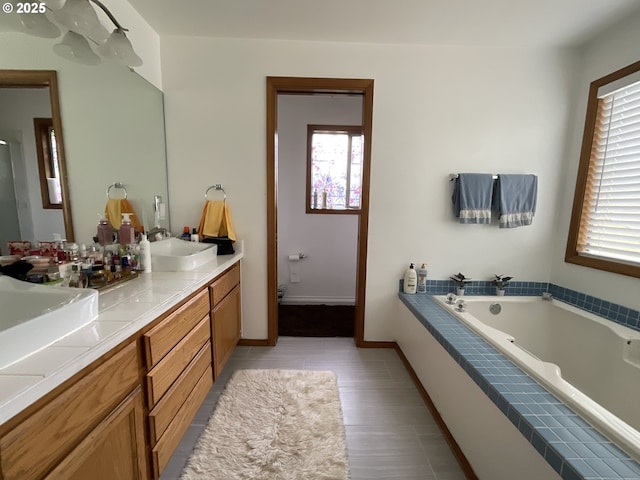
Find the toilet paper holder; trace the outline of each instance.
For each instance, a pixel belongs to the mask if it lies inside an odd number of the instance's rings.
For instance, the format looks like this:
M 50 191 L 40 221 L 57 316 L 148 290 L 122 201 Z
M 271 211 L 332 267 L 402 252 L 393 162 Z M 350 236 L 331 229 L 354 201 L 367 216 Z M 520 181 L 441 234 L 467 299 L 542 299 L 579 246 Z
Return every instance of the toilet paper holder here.
M 307 255 L 301 252 L 297 254 L 295 254 L 289 255 L 289 260 L 300 260 L 308 257 Z

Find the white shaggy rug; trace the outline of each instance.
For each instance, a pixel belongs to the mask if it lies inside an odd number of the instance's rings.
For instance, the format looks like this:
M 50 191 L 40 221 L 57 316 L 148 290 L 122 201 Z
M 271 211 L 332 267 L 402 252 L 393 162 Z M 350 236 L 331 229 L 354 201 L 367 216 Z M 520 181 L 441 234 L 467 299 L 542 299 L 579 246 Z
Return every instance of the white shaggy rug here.
M 269 480 L 345 480 L 349 478 L 345 434 L 336 378 L 334 372 L 287 370 L 239 370 L 232 376 L 219 399 L 215 410 L 183 472 L 181 480 L 237 480 L 244 479 Z

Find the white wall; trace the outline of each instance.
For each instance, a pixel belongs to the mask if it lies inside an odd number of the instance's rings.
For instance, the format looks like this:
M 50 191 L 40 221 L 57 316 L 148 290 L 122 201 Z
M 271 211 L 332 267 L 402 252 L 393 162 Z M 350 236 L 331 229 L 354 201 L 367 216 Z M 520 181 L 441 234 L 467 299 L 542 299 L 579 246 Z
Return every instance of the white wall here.
M 579 160 L 589 86 L 591 82 L 625 66 L 640 60 L 640 49 L 630 47 L 640 45 L 640 12 L 609 29 L 584 46 L 582 64 L 575 88 L 576 106 L 570 128 L 565 167 L 562 177 L 563 191 L 558 208 L 559 214 L 554 246 L 551 274 L 551 281 L 557 284 L 636 309 L 640 309 L 640 298 L 637 294 L 640 283 L 640 279 L 611 273 L 576 265 L 564 263 L 564 258 Z
M 558 171 L 563 158 L 575 59 L 571 51 L 370 45 L 176 37 L 162 37 L 163 87 L 165 91 L 171 213 L 173 225 L 197 224 L 204 190 L 212 183 L 224 183 L 232 207 L 238 236 L 245 239 L 246 253 L 243 265 L 244 303 L 244 338 L 267 338 L 266 251 L 266 76 L 369 78 L 375 79 L 372 145 L 370 226 L 368 252 L 365 340 L 393 339 L 393 307 L 400 277 L 410 261 L 429 263 L 430 277 L 443 279 L 458 270 L 478 280 L 499 272 L 528 280 L 547 281 L 550 272 L 552 239 L 560 182 Z M 536 173 L 539 177 L 538 211 L 533 226 L 510 230 L 454 223 L 451 212 L 448 173 L 466 171 L 498 173 Z
M 24 89 L 6 88 L 0 90 L 0 129 L 7 131 L 13 131 L 21 138 L 16 138 L 22 146 L 22 154 L 19 158 L 12 156 L 13 167 L 21 231 L 22 236 L 11 240 L 48 241 L 52 238 L 49 232 L 58 232 L 64 234 L 64 224 L 62 210 L 50 209 L 44 209 L 42 203 L 39 168 L 37 154 L 33 118 L 51 118 L 50 98 L 48 89 Z M 21 161 L 24 165 L 16 165 L 16 161 Z M 7 245 L 1 245 L 4 249 Z
M 126 34 L 133 46 L 134 50 L 143 60 L 143 66 L 133 68 L 137 73 L 159 89 L 162 90 L 160 55 L 160 37 L 127 0 L 103 0 L 103 2 L 123 27 L 129 30 Z M 103 24 L 111 32 L 115 27 L 101 10 L 97 9 Z
M 362 121 L 362 97 L 337 96 L 278 95 L 278 283 L 286 286 L 283 303 L 311 304 L 315 303 L 336 304 L 355 304 L 358 220 L 358 215 L 318 214 L 305 214 L 307 154 L 307 124 L 332 125 L 360 125 Z M 290 263 L 287 256 L 301 252 L 309 256 L 298 262 L 300 283 L 289 283 Z

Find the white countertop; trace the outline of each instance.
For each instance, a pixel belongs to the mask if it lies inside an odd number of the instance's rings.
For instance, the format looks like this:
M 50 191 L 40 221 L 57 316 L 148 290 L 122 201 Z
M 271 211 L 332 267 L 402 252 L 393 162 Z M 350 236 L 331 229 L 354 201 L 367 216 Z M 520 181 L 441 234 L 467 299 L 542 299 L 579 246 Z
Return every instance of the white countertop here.
M 0 425 L 11 418 L 135 333 L 212 280 L 243 257 L 242 242 L 236 242 L 236 254 L 219 256 L 210 262 L 187 272 L 157 272 L 147 273 L 99 295 L 99 315 L 96 320 L 50 345 L 7 367 L 0 369 Z

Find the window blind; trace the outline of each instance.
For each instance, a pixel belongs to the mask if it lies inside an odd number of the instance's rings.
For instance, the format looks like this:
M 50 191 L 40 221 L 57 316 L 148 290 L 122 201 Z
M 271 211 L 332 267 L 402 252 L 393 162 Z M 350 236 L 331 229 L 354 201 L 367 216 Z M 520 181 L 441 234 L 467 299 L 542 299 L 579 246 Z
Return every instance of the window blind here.
M 640 264 L 640 82 L 636 82 L 599 98 L 581 219 L 577 247 L 578 254 L 610 259 L 633 264 Z

